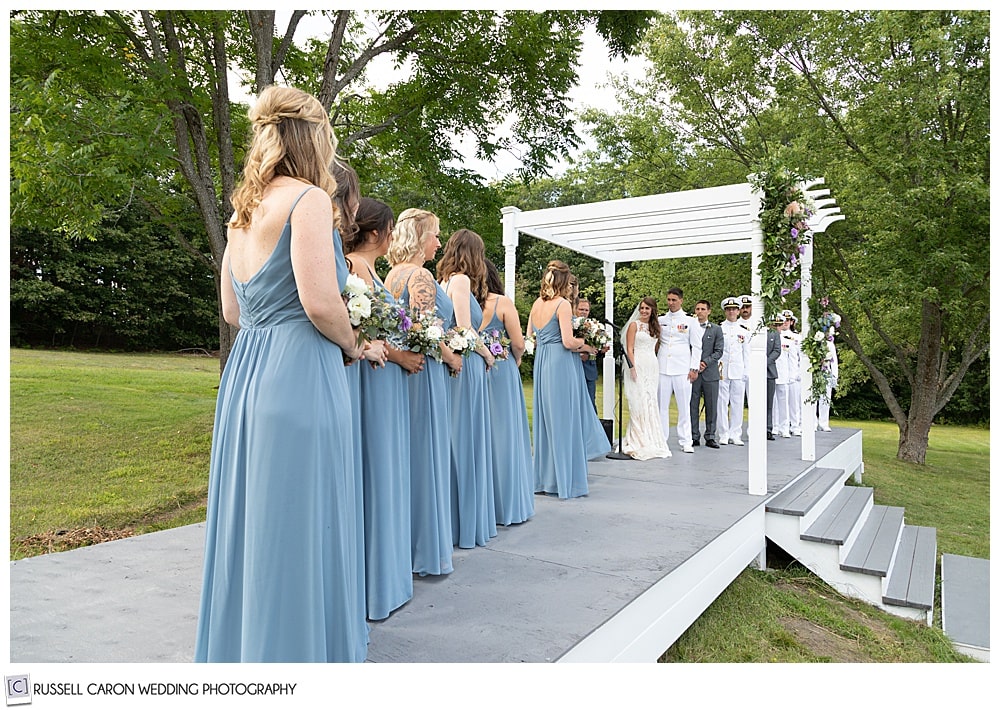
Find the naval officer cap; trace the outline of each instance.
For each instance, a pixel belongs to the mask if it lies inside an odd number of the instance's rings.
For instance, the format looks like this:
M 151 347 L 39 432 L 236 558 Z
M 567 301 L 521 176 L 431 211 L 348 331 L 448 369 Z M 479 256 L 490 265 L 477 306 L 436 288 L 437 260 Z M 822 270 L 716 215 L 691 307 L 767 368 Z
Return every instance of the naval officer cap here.
M 728 297 L 724 299 L 721 304 L 723 309 L 730 308 L 740 308 L 740 300 L 735 297 Z
M 752 297 L 749 295 L 741 295 L 739 298 L 740 303 L 745 306 L 748 305 L 752 305 Z

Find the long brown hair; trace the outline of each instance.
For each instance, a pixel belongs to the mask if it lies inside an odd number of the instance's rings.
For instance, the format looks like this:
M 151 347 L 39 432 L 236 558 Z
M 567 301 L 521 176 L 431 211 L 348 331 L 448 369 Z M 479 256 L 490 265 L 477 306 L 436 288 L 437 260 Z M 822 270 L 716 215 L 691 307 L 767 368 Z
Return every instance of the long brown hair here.
M 357 230 L 353 235 L 343 237 L 345 252 L 350 253 L 362 248 L 372 234 L 378 236 L 374 241 L 376 246 L 381 246 L 382 243 L 391 239 L 391 233 L 394 222 L 394 216 L 391 208 L 383 202 L 369 197 L 362 197 L 359 202 L 359 207 L 355 219 Z
M 655 339 L 656 343 L 655 348 L 658 352 L 661 329 L 658 319 L 658 308 L 657 301 L 651 297 L 646 297 L 641 300 L 640 305 L 645 304 L 651 307 L 651 314 L 647 323 L 650 336 Z
M 457 273 L 465 274 L 470 280 L 470 290 L 481 306 L 485 303 L 488 293 L 486 281 L 485 247 L 481 236 L 468 229 L 460 229 L 451 235 L 445 246 L 443 256 L 437 267 L 438 280 L 442 282 Z

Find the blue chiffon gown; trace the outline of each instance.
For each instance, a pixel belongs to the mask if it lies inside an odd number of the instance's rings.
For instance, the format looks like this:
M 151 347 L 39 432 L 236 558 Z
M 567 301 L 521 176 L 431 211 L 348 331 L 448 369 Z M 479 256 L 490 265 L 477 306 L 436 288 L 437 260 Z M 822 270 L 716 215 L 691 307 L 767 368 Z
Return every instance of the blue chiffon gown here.
M 409 401 L 410 451 L 411 545 L 412 571 L 420 576 L 448 574 L 453 571 L 450 487 L 450 389 L 448 367 L 427 355 L 423 371 L 407 376 Z M 452 303 L 442 288 L 437 284 L 435 302 L 437 315 L 442 321 L 442 328 L 446 330 L 453 325 L 454 313 Z M 408 286 L 403 289 L 400 300 L 405 306 L 410 307 Z
M 363 460 L 365 566 L 368 619 L 383 620 L 413 597 L 413 586 L 411 552 L 409 392 L 406 371 L 396 363 L 387 362 L 384 368 L 373 368 L 366 364 L 361 369 L 361 422 L 365 434 L 362 442 Z M 376 276 L 372 274 L 376 290 L 385 294 L 390 303 L 395 300 L 382 285 Z
M 240 327 L 220 381 L 211 452 L 203 581 L 194 658 L 201 662 L 290 662 L 365 661 L 367 638 L 363 598 L 357 595 L 357 578 L 363 574 L 356 543 L 360 515 L 353 486 L 354 457 L 343 352 L 311 324 L 299 300 L 290 260 L 291 227 L 287 221 L 275 248 L 261 269 L 244 284 L 232 278 L 240 308 Z
M 549 321 L 540 330 L 535 325 L 536 345 L 533 370 L 534 382 L 534 411 L 533 415 L 535 491 L 554 494 L 563 499 L 587 495 L 589 491 L 587 479 L 587 461 L 610 452 L 610 444 L 589 397 L 579 355 L 563 346 L 558 316 L 554 312 Z
M 349 483 L 354 494 L 356 515 L 356 522 L 353 539 L 360 572 L 355 581 L 356 604 L 366 606 L 365 537 L 363 507 L 364 503 L 363 490 L 363 456 L 360 411 L 360 370 L 366 362 L 362 360 L 344 368 L 348 385 L 351 420 L 352 443 L 354 454 L 353 476 Z M 345 257 L 342 239 L 335 229 L 335 246 L 336 276 L 341 292 L 345 286 L 350 270 Z M 368 641 L 369 628 L 366 623 L 364 627 L 365 655 Z
M 485 359 L 474 353 L 465 357 L 462 369 L 458 376 L 451 379 L 451 499 L 453 543 L 460 548 L 472 548 L 485 545 L 489 539 L 497 535 L 492 472 L 492 461 L 486 380 L 493 373 L 487 373 Z M 477 331 L 482 322 L 482 310 L 475 298 L 469 294 L 471 327 Z
M 487 375 L 487 381 L 491 437 L 492 467 L 496 520 L 498 525 L 510 525 L 524 522 L 534 515 L 534 479 L 530 436 L 523 388 L 519 369 L 513 358 L 497 360 L 493 368 Z M 494 314 L 484 331 L 497 330 L 504 336 L 508 335 L 501 320 Z

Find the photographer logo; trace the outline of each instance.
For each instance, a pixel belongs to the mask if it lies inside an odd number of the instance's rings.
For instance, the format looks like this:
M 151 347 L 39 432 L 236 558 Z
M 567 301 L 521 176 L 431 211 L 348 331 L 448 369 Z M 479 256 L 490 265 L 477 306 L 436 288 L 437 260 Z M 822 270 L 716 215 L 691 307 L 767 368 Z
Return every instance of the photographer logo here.
M 20 675 L 5 676 L 6 705 L 18 705 L 31 704 L 32 700 L 30 680 L 28 674 Z

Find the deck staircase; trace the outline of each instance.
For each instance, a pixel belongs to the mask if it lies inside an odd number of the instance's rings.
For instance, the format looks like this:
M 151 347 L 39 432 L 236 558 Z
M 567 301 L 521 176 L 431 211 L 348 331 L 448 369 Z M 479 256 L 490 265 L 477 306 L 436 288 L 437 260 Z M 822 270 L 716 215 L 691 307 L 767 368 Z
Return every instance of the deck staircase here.
M 937 546 L 935 528 L 905 525 L 903 508 L 873 505 L 873 489 L 845 484 L 850 474 L 840 469 L 812 468 L 767 502 L 765 520 L 766 536 L 818 576 L 845 595 L 863 600 L 895 615 L 921 621 L 929 625 L 933 623 Z

